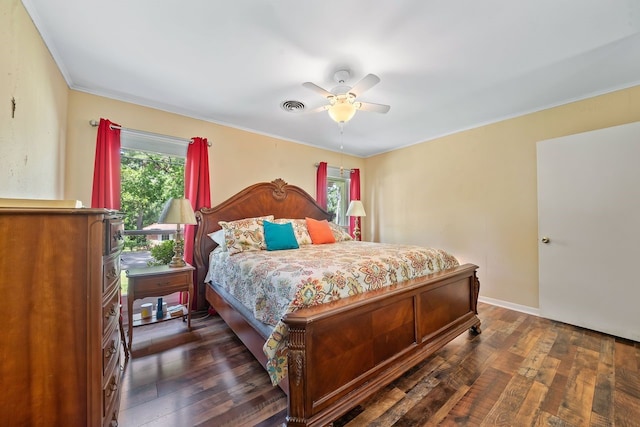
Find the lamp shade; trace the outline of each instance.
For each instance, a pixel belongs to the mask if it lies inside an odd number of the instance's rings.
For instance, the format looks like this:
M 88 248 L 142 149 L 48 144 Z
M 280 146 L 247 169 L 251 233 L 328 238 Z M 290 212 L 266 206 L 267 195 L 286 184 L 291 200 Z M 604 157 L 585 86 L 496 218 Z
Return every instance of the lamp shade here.
M 354 105 L 346 99 L 338 99 L 335 104 L 331 106 L 328 110 L 329 116 L 335 121 L 339 123 L 343 123 L 347 122 L 352 119 L 356 112 L 356 109 Z
M 194 212 L 188 199 L 184 198 L 171 198 L 166 203 L 160 216 L 159 223 L 166 224 L 197 224 Z
M 347 216 L 361 217 L 365 217 L 366 215 L 362 202 L 359 200 L 352 200 L 349 205 L 348 209 L 346 213 Z

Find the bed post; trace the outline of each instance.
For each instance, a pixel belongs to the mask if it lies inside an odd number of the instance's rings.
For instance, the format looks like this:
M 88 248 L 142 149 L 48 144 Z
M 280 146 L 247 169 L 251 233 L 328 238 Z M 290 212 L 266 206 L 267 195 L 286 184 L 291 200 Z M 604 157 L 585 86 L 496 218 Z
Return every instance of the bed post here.
M 307 425 L 305 402 L 305 389 L 304 389 L 306 373 L 306 358 L 305 354 L 306 348 L 305 342 L 306 334 L 306 328 L 299 326 L 289 326 L 288 349 L 288 378 L 284 379 L 289 382 L 287 427 L 301 427 Z
M 480 283 L 477 277 L 477 272 L 474 271 L 473 278 L 473 289 L 472 304 L 472 308 L 475 314 L 478 315 L 477 305 L 479 296 Z M 478 318 L 478 323 L 470 328 L 470 332 L 477 334 L 481 334 L 481 324 Z

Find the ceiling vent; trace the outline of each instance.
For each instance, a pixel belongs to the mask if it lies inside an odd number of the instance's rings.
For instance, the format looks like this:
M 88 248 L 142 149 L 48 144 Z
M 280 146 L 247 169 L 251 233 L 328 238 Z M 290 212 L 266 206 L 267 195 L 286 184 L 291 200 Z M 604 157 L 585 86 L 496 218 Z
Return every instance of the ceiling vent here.
M 297 112 L 302 112 L 305 108 L 305 106 L 302 102 L 294 100 L 285 100 L 287 101 L 283 101 L 280 105 L 282 109 L 288 112 L 299 113 Z

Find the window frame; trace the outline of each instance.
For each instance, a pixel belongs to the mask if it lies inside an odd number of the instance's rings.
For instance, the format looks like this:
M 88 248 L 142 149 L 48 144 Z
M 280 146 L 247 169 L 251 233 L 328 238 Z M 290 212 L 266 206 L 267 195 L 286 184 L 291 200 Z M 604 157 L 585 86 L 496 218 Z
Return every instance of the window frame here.
M 340 201 L 336 215 L 333 222 L 343 227 L 349 227 L 349 222 L 346 214 L 350 200 L 350 177 L 349 170 L 340 168 L 328 167 L 327 170 L 327 193 L 329 193 L 329 188 L 334 185 L 338 186 L 340 189 Z

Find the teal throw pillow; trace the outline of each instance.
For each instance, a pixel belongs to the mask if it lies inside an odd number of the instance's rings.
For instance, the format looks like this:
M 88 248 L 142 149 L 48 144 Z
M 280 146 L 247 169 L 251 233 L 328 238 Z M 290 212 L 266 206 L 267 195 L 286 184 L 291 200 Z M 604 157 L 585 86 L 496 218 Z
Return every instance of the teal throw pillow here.
M 266 246 L 268 251 L 291 249 L 298 249 L 299 246 L 294 233 L 293 227 L 291 223 L 277 224 L 265 220 L 263 223 Z

